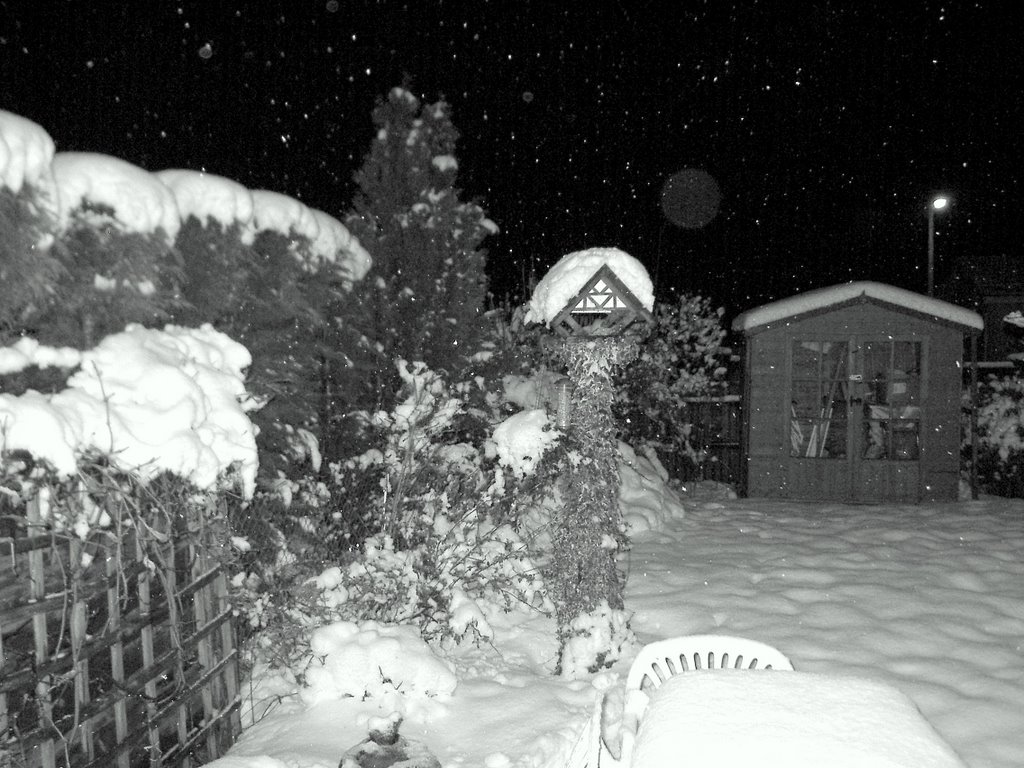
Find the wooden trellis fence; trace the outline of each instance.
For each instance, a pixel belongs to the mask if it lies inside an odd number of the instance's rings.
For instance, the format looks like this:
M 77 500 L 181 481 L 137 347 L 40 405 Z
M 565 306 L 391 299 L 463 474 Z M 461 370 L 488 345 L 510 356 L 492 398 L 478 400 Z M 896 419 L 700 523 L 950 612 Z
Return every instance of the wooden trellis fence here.
M 181 535 L 173 521 L 161 526 L 115 520 L 112 526 L 81 538 L 72 531 L 57 533 L 47 527 L 46 493 L 29 503 L 27 522 L 17 535 L 0 538 L 0 768 L 79 768 L 198 765 L 223 755 L 240 730 L 237 658 L 225 575 L 193 535 Z

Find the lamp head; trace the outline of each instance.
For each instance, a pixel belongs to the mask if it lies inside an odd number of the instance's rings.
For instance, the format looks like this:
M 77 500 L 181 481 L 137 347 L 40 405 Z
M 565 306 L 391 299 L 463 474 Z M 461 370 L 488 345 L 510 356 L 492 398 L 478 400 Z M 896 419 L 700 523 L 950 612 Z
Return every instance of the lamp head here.
M 935 210 L 943 210 L 948 206 L 949 202 L 949 198 L 945 196 L 940 195 L 932 199 L 931 203 L 931 207 Z

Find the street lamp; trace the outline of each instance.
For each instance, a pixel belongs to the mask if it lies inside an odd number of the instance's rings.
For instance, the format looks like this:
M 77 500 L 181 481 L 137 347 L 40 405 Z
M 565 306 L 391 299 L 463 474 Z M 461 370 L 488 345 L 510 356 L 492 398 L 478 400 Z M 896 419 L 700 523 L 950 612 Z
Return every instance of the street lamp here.
M 936 211 L 940 211 L 946 208 L 949 203 L 949 197 L 940 195 L 933 198 L 927 208 L 928 214 L 928 255 L 927 278 L 927 295 L 932 296 L 934 292 L 934 216 Z

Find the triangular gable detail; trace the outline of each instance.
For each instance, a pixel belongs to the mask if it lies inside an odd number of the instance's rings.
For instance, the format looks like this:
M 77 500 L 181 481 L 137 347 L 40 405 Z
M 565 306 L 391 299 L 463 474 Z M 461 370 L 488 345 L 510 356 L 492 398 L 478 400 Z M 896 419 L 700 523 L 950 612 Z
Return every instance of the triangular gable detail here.
M 622 332 L 636 321 L 649 325 L 653 324 L 653 315 L 640 303 L 629 289 L 614 273 L 608 265 L 602 265 L 552 321 L 551 327 L 562 335 L 573 335 L 581 333 L 588 335 L 609 335 Z M 584 332 L 584 326 L 574 320 L 572 315 L 589 316 L 598 316 L 597 323 Z
M 607 283 L 602 278 L 585 294 L 579 300 L 570 311 L 574 313 L 604 313 L 616 309 L 626 309 L 626 305 Z

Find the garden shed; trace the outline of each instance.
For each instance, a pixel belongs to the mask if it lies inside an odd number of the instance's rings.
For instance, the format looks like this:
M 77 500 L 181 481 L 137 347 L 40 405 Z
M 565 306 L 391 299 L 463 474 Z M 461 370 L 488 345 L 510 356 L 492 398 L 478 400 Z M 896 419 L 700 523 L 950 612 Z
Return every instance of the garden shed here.
M 747 496 L 821 500 L 877 502 L 888 501 L 956 500 L 959 486 L 964 342 L 984 329 L 981 317 L 968 309 L 886 284 L 861 281 L 810 291 L 752 309 L 738 316 L 731 327 L 745 336 L 743 452 L 746 459 L 742 486 Z

